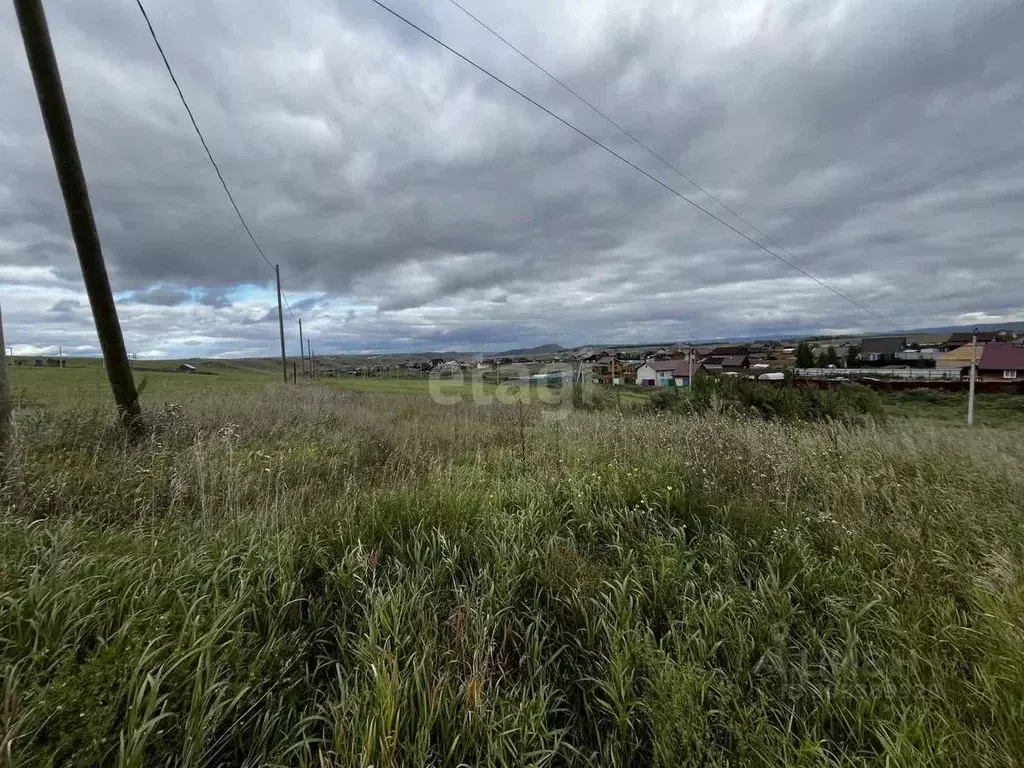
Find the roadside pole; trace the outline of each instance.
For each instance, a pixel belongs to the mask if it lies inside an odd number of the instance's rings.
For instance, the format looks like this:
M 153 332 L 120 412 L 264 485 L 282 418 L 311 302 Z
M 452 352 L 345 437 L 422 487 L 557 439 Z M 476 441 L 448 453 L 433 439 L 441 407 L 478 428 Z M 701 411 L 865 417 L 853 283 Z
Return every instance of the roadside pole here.
M 688 357 L 688 388 L 692 388 L 693 380 L 693 361 L 694 353 L 692 349 L 690 349 Z
M 300 349 L 300 364 L 303 377 L 305 377 L 306 364 L 305 363 L 305 356 L 302 325 L 302 320 L 300 317 L 298 320 L 299 335 Z
M 32 76 L 52 154 L 102 351 L 107 373 L 122 423 L 129 428 L 136 427 L 140 414 L 140 406 L 104 261 L 102 251 L 62 84 L 41 0 L 15 0 L 14 4 Z
M 279 265 L 275 265 L 275 270 L 277 294 L 277 300 L 279 315 L 279 328 L 281 351 L 282 368 L 284 383 L 288 384 L 288 374 L 283 319 L 283 314 L 281 288 Z
M 974 418 L 975 387 L 976 375 L 977 353 L 977 329 L 972 335 L 972 358 L 969 377 L 969 393 L 967 422 L 968 426 L 973 426 Z

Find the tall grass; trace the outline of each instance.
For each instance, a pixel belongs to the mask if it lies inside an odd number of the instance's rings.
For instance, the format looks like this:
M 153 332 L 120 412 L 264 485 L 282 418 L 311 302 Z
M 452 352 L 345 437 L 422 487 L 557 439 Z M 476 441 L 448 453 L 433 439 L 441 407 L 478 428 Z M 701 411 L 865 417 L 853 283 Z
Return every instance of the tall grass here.
M 699 375 L 694 378 L 693 387 L 656 389 L 649 397 L 649 406 L 656 411 L 668 411 L 686 414 L 712 412 L 761 417 L 776 420 L 823 421 L 859 424 L 868 421 L 884 421 L 885 413 L 881 398 L 870 389 L 860 384 L 850 383 L 823 390 L 755 381 L 739 377 Z
M 1018 432 L 950 432 L 939 426 L 796 425 L 728 416 L 573 412 L 564 419 L 532 406 L 439 406 L 428 401 L 303 388 L 232 397 L 201 396 L 149 413 L 153 433 L 139 444 L 123 443 L 106 413 L 77 410 L 22 412 L 0 520 L 0 757 L 16 765 L 665 765 L 1016 765 L 1024 751 L 1024 602 L 1023 443 Z

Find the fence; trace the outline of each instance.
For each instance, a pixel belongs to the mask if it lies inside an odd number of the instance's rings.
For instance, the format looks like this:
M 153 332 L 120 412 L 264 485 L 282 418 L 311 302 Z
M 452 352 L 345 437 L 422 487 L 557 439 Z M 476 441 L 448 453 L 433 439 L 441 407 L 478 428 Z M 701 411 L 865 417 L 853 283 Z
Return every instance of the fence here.
M 855 378 L 861 377 L 927 380 L 959 380 L 961 369 L 889 368 L 863 368 L 859 369 L 847 368 L 799 368 L 794 370 L 796 376 L 802 378 L 834 378 L 838 377 Z

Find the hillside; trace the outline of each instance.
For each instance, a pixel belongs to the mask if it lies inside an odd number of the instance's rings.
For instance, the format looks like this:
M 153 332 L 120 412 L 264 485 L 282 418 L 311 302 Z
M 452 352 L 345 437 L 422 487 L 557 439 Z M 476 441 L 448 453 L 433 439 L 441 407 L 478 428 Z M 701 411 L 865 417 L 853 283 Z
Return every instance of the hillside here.
M 553 343 L 549 343 L 531 348 L 513 349 L 496 353 L 496 356 L 520 356 L 560 354 L 569 350 L 565 347 Z

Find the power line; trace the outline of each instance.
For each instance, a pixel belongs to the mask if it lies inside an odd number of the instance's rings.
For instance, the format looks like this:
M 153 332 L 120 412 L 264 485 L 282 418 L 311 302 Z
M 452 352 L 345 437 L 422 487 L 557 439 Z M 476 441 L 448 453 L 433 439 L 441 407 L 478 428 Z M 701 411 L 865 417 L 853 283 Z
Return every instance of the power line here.
M 282 296 L 286 307 L 289 313 L 290 317 L 294 320 L 296 320 L 296 317 L 293 311 L 289 301 L 286 292 L 282 287 Z
M 147 12 L 141 0 L 136 0 L 137 5 L 143 16 L 151 36 L 157 48 L 195 131 L 243 228 L 259 254 L 271 269 L 275 268 L 254 236 L 243 216 L 225 179 L 199 127 L 155 31 Z M 294 315 L 289 304 L 289 312 L 294 320 Z
M 797 257 L 755 225 L 692 178 L 669 160 L 657 152 L 643 141 L 518 47 L 456 0 L 448 0 L 455 7 L 570 94 L 639 146 L 740 221 L 745 224 L 767 242 L 793 259 Z M 822 279 L 822 283 L 828 283 L 830 289 L 847 299 L 852 300 L 828 281 Z M 891 318 L 872 313 L 881 320 L 896 324 Z
M 418 32 L 547 114 L 666 190 L 724 226 L 765 252 L 868 314 L 887 323 L 892 322 L 831 285 L 759 242 L 642 168 L 583 130 L 538 102 L 528 95 L 430 33 L 379 0 L 370 1 Z

